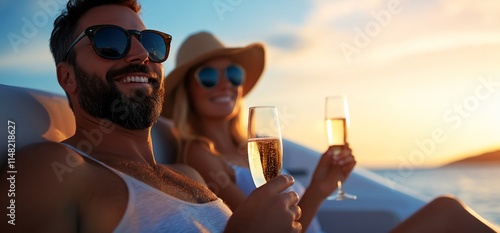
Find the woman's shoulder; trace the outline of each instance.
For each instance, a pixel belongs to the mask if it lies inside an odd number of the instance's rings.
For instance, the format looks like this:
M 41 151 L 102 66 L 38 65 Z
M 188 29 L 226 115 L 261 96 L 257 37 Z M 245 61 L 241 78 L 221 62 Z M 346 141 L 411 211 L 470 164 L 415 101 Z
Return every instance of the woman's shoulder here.
M 191 166 L 194 164 L 202 164 L 209 165 L 220 161 L 220 156 L 214 148 L 212 144 L 206 140 L 202 139 L 193 139 L 189 140 L 183 140 L 183 153 L 181 162 L 187 164 Z

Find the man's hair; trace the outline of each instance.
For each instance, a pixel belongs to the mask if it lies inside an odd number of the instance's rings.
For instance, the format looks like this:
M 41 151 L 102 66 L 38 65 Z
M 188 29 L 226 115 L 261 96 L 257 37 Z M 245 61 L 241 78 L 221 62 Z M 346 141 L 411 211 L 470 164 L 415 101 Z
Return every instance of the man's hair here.
M 67 50 L 79 32 L 75 32 L 79 20 L 86 12 L 95 7 L 105 5 L 119 5 L 128 7 L 138 14 L 141 8 L 137 0 L 69 0 L 65 9 L 63 9 L 60 15 L 55 19 L 53 28 L 50 39 L 50 49 L 56 65 L 59 63 L 64 61 L 64 57 Z M 74 64 L 75 57 L 73 50 L 68 55 L 68 63 Z

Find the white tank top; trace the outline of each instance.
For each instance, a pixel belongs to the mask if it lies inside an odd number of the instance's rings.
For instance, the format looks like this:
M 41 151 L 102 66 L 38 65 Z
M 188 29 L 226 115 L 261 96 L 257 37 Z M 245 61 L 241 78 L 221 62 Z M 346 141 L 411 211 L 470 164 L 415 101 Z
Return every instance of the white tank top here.
M 133 233 L 146 232 L 223 232 L 227 222 L 232 212 L 223 202 L 220 198 L 212 202 L 200 204 L 187 202 L 169 195 L 149 185 L 115 169 L 69 145 L 62 143 L 81 155 L 98 163 L 117 174 L 126 184 L 129 194 L 128 202 L 126 210 L 120 222 L 113 232 L 128 232 Z

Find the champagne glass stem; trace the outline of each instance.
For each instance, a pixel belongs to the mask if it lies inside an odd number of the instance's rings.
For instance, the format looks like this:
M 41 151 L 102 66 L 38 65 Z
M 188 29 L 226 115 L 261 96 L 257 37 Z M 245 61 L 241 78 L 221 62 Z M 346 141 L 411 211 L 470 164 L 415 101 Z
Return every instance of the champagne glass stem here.
M 337 181 L 338 189 L 337 194 L 341 196 L 345 194 L 342 187 L 342 183 L 339 179 L 339 181 Z
M 352 195 L 344 192 L 343 188 L 343 184 L 341 180 L 344 178 L 342 177 L 341 176 L 337 182 L 337 189 L 336 194 L 331 195 L 327 197 L 327 200 L 335 200 L 339 201 L 344 200 L 356 200 L 357 198 L 357 196 L 356 195 Z

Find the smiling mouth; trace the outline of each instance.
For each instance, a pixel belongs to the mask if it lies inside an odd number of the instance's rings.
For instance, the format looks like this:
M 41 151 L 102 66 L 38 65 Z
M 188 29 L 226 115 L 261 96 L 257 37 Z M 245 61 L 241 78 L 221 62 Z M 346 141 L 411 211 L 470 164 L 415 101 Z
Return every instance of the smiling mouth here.
M 150 82 L 148 77 L 140 76 L 130 76 L 123 78 L 117 81 L 119 82 L 122 83 L 148 83 Z
M 233 98 L 229 96 L 224 96 L 226 97 L 222 97 L 214 98 L 213 101 L 217 103 L 228 103 L 233 101 Z

